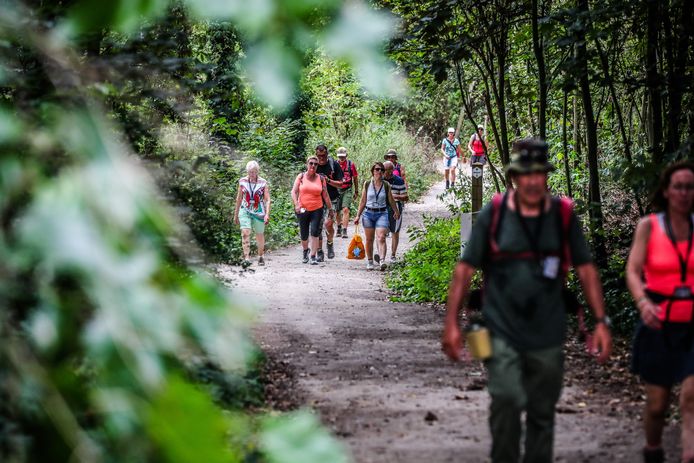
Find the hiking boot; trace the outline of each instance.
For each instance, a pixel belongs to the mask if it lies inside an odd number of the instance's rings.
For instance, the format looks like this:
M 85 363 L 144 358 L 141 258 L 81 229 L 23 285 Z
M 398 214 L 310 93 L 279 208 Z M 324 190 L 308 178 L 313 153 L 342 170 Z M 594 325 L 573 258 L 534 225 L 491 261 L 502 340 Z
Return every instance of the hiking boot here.
M 304 249 L 303 252 L 303 257 L 302 261 L 304 264 L 309 262 L 309 254 L 310 250 L 308 249 Z
M 345 230 L 347 229 L 343 230 L 342 237 L 343 238 L 345 239 L 349 237 L 348 234 L 347 230 Z
M 385 261 L 384 261 L 380 263 L 380 269 L 381 271 L 385 271 L 387 267 L 387 265 Z
M 322 249 L 322 248 L 317 251 L 317 256 L 316 258 L 317 262 L 323 262 L 324 260 L 324 253 Z
M 327 255 L 328 259 L 332 259 L 335 257 L 334 246 L 333 248 L 333 243 L 327 243 Z
M 397 257 L 395 255 L 391 255 L 390 258 L 390 263 L 392 264 L 396 262 L 397 261 Z
M 665 462 L 664 452 L 662 448 L 657 448 L 653 449 L 643 448 L 643 458 L 644 463 L 661 463 Z
M 376 265 L 380 265 L 380 256 L 378 254 L 374 254 L 373 259 L 376 264 Z
M 338 227 L 337 231 L 336 236 L 340 237 L 342 233 L 342 226 L 340 225 L 338 225 Z
M 373 261 L 368 261 L 367 264 L 366 269 L 369 270 L 374 270 L 374 265 Z
M 311 256 L 310 259 L 310 265 L 318 265 L 319 261 L 318 260 L 315 256 Z
M 446 181 L 446 185 L 445 188 L 447 191 L 450 187 L 450 185 L 449 181 Z
M 265 264 L 264 258 L 263 256 L 259 256 L 258 261 L 258 265 L 260 266 L 264 266 Z

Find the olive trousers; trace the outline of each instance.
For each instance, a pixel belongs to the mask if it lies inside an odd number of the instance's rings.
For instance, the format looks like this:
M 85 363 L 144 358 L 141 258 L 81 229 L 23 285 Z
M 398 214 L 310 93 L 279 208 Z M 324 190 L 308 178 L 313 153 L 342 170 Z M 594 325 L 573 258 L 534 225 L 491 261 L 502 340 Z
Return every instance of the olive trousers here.
M 553 448 L 555 407 L 561 392 L 564 356 L 561 346 L 538 350 L 519 352 L 499 337 L 492 337 L 492 357 L 485 362 L 488 372 L 488 388 L 491 398 L 489 423 L 492 437 L 492 446 L 491 455 L 493 463 L 518 463 L 520 459 L 520 443 L 522 431 L 521 412 L 526 411 L 525 430 L 524 463 L 549 463 L 553 461 Z

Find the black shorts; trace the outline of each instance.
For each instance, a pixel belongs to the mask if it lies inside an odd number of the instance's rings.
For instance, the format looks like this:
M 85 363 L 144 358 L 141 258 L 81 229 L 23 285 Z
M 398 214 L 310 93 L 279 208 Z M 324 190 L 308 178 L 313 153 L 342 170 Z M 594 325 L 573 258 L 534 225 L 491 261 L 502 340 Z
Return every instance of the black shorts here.
M 403 217 L 402 218 L 403 208 L 403 204 L 400 202 L 396 202 L 400 214 L 399 219 L 396 220 L 393 214 L 393 211 L 389 206 L 388 211 L 389 231 L 392 233 L 399 233 L 401 229 Z
M 323 212 L 323 208 L 320 208 L 313 211 L 307 211 L 297 214 L 297 216 L 299 223 L 301 240 L 306 241 L 310 235 L 314 237 L 318 237 L 321 236 Z
M 668 388 L 690 376 L 694 375 L 694 337 L 692 331 L 694 327 L 691 323 L 669 323 L 665 325 L 664 329 L 656 330 L 650 328 L 639 322 L 636 332 L 633 348 L 632 371 L 640 376 L 646 383 L 657 385 Z

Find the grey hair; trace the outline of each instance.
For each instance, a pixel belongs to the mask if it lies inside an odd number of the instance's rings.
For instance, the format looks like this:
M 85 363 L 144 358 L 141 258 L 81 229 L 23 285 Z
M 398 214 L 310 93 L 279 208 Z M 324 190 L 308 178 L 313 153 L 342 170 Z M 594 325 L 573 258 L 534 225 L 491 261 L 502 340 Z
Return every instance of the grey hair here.
M 384 168 L 389 169 L 393 169 L 395 164 L 390 161 L 386 161 L 382 164 L 384 164 Z
M 253 159 L 246 164 L 246 170 L 247 172 L 254 169 L 259 171 L 259 163 Z

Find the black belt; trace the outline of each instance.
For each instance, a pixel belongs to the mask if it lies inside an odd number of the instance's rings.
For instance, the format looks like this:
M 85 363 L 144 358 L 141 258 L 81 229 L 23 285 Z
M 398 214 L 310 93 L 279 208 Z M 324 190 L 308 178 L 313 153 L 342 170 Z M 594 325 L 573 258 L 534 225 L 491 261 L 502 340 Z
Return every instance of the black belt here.
M 374 208 L 366 207 L 366 210 L 369 212 L 386 212 L 387 210 L 387 208 L 386 207 L 380 208 Z

